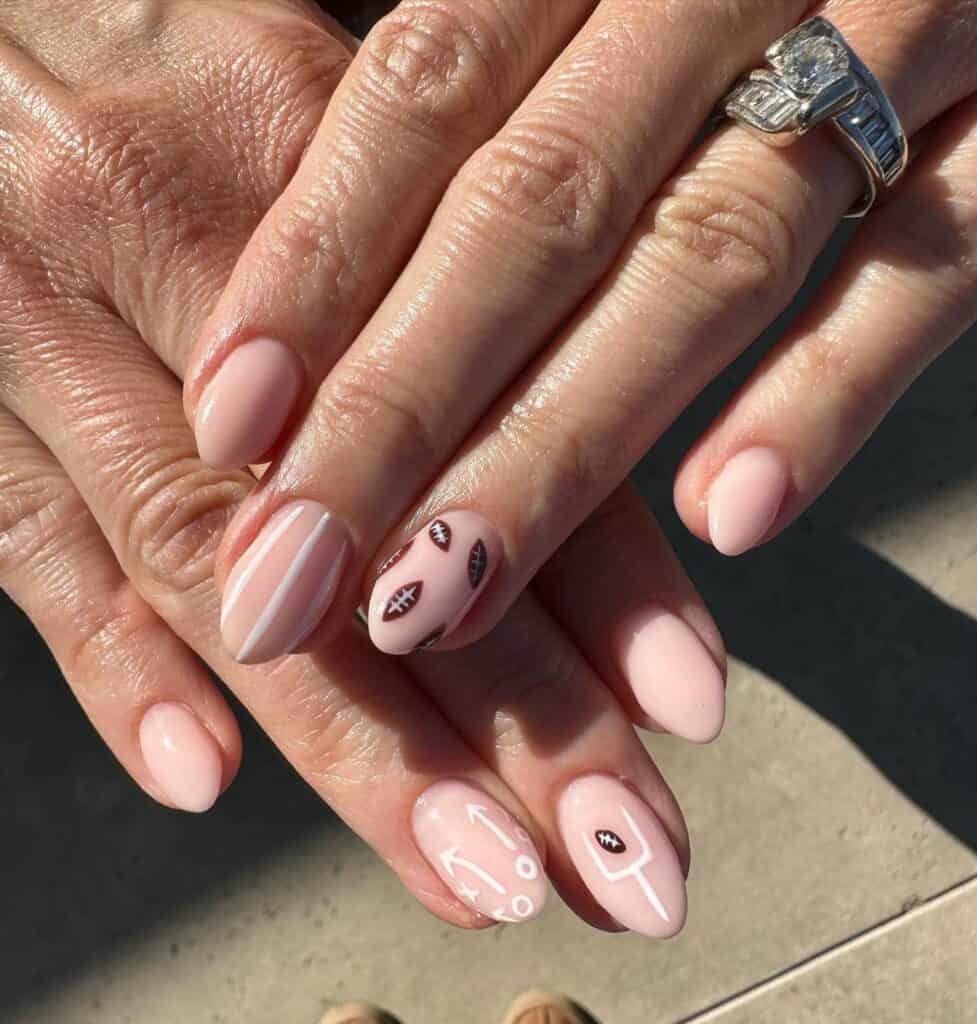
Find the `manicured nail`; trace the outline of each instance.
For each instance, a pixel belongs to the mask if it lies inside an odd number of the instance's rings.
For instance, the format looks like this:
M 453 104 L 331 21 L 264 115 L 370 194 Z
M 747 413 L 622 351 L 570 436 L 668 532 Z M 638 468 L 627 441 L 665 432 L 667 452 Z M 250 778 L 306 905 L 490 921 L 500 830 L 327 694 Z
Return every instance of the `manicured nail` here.
M 272 339 L 260 338 L 237 347 L 228 356 L 203 393 L 195 420 L 195 435 L 201 460 L 218 469 L 235 469 L 259 462 L 276 442 L 302 389 L 303 371 L 300 361 L 290 348 Z
M 187 706 L 177 702 L 164 702 L 151 707 L 142 718 L 139 728 L 139 742 L 144 761 L 155 782 L 174 805 L 185 811 L 198 813 L 206 811 L 212 807 L 220 793 L 223 769 L 219 747 L 214 737 Z
M 578 778 L 565 790 L 558 803 L 558 821 L 561 834 L 574 865 L 596 901 L 618 922 L 626 928 L 649 937 L 668 938 L 677 934 L 684 926 L 687 908 L 686 886 L 679 859 L 662 825 L 648 806 L 625 785 L 611 776 L 596 774 Z
M 790 481 L 790 470 L 781 454 L 766 448 L 752 448 L 741 452 L 730 460 L 710 488 L 707 500 L 709 533 L 712 544 L 722 554 L 732 556 L 741 554 L 758 545 L 773 524 L 781 508 Z
M 680 617 L 656 604 L 635 610 L 621 625 L 615 636 L 616 653 L 620 667 L 643 711 L 659 726 L 668 732 L 696 743 L 707 743 L 716 738 L 722 728 L 725 714 L 725 688 L 723 676 L 716 662 L 696 632 Z
M 504 808 L 482 790 L 462 781 L 448 780 L 434 784 L 416 802 L 412 817 L 413 835 L 421 852 L 449 888 L 465 903 L 482 915 L 501 922 L 516 923 L 532 919 L 540 913 L 546 899 L 547 883 L 539 855 L 529 835 Z
M 503 546 L 496 529 L 481 515 L 466 510 L 449 512 L 434 520 L 381 565 L 370 600 L 369 627 L 371 638 L 376 647 L 388 654 L 402 654 L 430 648 L 453 632 L 464 618 L 501 562 Z
M 334 598 L 350 548 L 349 531 L 321 505 L 311 501 L 298 501 L 285 506 L 276 513 L 235 565 L 224 588 L 221 619 L 221 629 L 225 645 L 238 662 L 256 664 L 293 652 L 320 623 Z

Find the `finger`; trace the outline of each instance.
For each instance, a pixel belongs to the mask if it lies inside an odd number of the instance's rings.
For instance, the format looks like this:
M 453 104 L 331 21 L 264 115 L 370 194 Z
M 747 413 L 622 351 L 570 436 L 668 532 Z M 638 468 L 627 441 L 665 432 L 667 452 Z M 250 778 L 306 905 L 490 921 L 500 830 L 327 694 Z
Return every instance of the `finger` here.
M 733 555 L 774 536 L 808 507 L 867 440 L 896 401 L 930 362 L 977 320 L 977 101 L 971 99 L 949 114 L 927 139 L 927 148 L 893 198 L 870 217 L 847 251 L 835 279 L 767 358 L 714 425 L 690 452 L 676 480 L 676 504 L 686 524 L 699 536 Z
M 192 812 L 207 811 L 235 776 L 240 760 L 240 737 L 233 714 L 202 665 L 138 595 L 122 571 L 78 493 L 52 455 L 15 417 L 0 407 L 0 446 L 5 454 L 0 486 L 0 586 L 27 614 L 45 640 L 88 717 L 130 776 L 153 798 L 169 806 Z
M 757 52 L 769 34 L 787 26 L 792 3 L 720 5 L 727 21 L 699 33 L 699 14 L 687 5 L 668 12 L 653 7 L 636 16 L 633 4 L 606 2 L 491 144 L 484 147 L 456 178 L 410 264 L 368 326 L 326 380 L 273 477 L 266 478 L 223 549 L 222 562 L 236 563 L 274 513 L 298 500 L 315 500 L 349 528 L 352 545 L 331 620 L 316 637 L 323 638 L 360 597 L 364 569 L 382 538 L 479 419 L 490 401 L 588 290 L 611 259 L 642 204 L 678 158 L 739 63 Z M 508 524 L 480 514 L 476 507 L 453 509 L 438 517 L 457 537 L 452 550 L 415 545 L 409 564 L 425 574 L 423 606 L 407 562 L 376 586 L 370 606 L 371 638 L 387 653 L 403 653 L 441 629 L 450 637 L 511 553 Z M 717 62 L 713 38 L 727 28 L 730 45 Z M 687 118 L 673 116 L 680 96 L 689 96 Z M 666 52 L 682 37 L 681 60 Z
M 445 920 L 467 927 L 484 927 L 493 907 L 471 909 L 442 868 L 435 842 L 454 836 L 458 846 L 471 841 L 471 826 L 459 812 L 458 787 L 443 788 L 452 779 L 471 803 L 474 795 L 499 821 L 517 821 L 529 834 L 540 834 L 532 817 L 495 774 L 472 751 L 400 668 L 379 655 L 357 628 L 325 657 L 289 659 L 271 669 L 249 670 L 230 660 L 219 639 L 212 559 L 222 525 L 249 488 L 248 477 L 210 472 L 196 460 L 177 385 L 144 344 L 105 310 L 76 298 L 64 308 L 36 296 L 43 283 L 15 260 L 0 261 L 4 274 L 19 278 L 7 294 L 20 296 L 17 319 L 0 316 L 0 338 L 5 354 L 0 384 L 6 404 L 35 432 L 64 467 L 110 543 L 121 570 L 156 613 L 238 696 L 297 771 L 393 868 L 422 903 Z M 513 889 L 528 895 L 537 911 L 546 899 L 541 847 L 529 839 L 523 852 L 538 865 L 533 878 L 520 878 L 508 863 Z M 443 806 L 446 828 L 431 839 L 414 807 Z M 111 355 L 113 374 L 102 369 Z
M 412 672 L 470 744 L 481 750 L 521 800 L 533 808 L 546 841 L 548 874 L 568 905 L 596 927 L 624 927 L 654 938 L 671 938 L 683 928 L 687 901 L 684 879 L 689 860 L 688 834 L 677 803 L 617 702 L 559 627 L 529 594 L 525 594 L 495 630 L 472 650 L 434 658 L 415 654 L 409 661 Z M 511 906 L 503 913 L 518 918 L 519 906 Z
M 496 404 L 446 472 L 382 547 L 381 558 L 414 533 L 417 525 L 456 507 L 476 510 L 485 521 L 500 525 L 506 552 L 500 571 L 448 642 L 461 645 L 491 629 L 512 598 L 591 510 L 603 501 L 700 389 L 751 343 L 789 303 L 829 234 L 865 185 L 860 171 L 830 132 L 814 132 L 787 149 L 774 149 L 741 128 L 731 127 L 706 142 L 642 214 L 614 268 L 552 344 Z M 892 19 L 891 3 L 829 4 L 827 11 L 872 67 L 877 68 L 912 133 L 974 89 L 977 70 L 968 56 L 977 40 L 977 22 L 960 23 L 960 5 L 907 5 L 905 17 Z M 374 591 L 374 601 L 389 598 L 389 587 L 410 582 L 392 573 Z M 919 87 L 939 76 L 939 89 Z M 378 622 L 372 634 L 386 644 Z
M 533 583 L 533 592 L 576 644 L 589 664 L 609 687 L 635 723 L 705 744 L 717 738 L 725 718 L 725 651 L 719 630 L 646 505 L 631 484 L 625 484 L 588 518 L 540 571 Z
M 405 0 L 369 34 L 335 96 L 299 172 L 255 233 L 198 345 L 187 375 L 186 401 L 203 458 L 214 466 L 237 467 L 264 460 L 299 406 L 306 404 L 325 374 L 357 334 L 394 281 L 452 177 L 468 156 L 496 131 L 595 4 L 596 0 Z

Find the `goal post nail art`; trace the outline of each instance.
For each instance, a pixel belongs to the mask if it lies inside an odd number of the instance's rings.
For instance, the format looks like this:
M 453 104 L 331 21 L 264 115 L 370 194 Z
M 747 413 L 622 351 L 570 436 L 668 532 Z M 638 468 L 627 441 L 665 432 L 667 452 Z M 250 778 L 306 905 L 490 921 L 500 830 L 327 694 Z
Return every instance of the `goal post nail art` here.
M 412 828 L 418 848 L 444 882 L 461 901 L 481 915 L 500 922 L 515 923 L 531 920 L 541 912 L 547 895 L 548 886 L 541 859 L 528 833 L 509 813 L 483 790 L 460 780 L 446 780 L 434 784 L 416 801 L 412 817 Z
M 687 909 L 686 885 L 678 856 L 661 823 L 648 805 L 621 781 L 608 775 L 595 774 L 578 778 L 563 792 L 558 805 L 558 824 L 569 854 L 584 883 L 598 903 L 619 923 L 637 933 L 656 938 L 671 938 L 684 927 Z
M 432 521 L 382 563 L 377 573 L 369 609 L 369 630 L 374 644 L 386 654 L 403 654 L 431 648 L 457 628 L 481 593 L 501 561 L 503 547 L 498 532 L 482 515 L 466 510 L 445 513 Z

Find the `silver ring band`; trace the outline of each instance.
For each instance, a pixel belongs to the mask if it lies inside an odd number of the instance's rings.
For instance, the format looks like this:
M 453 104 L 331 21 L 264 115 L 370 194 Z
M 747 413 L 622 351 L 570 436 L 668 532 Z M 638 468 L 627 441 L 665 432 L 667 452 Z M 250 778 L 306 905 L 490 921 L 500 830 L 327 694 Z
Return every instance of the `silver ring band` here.
M 766 52 L 767 67 L 754 71 L 738 83 L 722 103 L 726 116 L 766 135 L 799 137 L 823 123 L 831 121 L 866 173 L 867 187 L 863 198 L 845 216 L 862 217 L 873 207 L 879 192 L 891 187 L 905 171 L 909 161 L 909 147 L 900 120 L 879 82 L 831 22 L 819 16 L 805 22 L 772 45 Z

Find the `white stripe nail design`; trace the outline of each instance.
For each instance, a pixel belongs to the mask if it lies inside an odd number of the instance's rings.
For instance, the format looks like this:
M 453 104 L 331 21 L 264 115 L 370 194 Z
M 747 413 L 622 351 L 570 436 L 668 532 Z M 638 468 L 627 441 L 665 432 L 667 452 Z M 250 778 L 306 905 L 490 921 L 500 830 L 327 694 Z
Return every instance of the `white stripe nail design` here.
M 309 635 L 318 624 L 323 615 L 325 609 L 323 605 L 333 588 L 336 580 L 344 567 L 347 544 L 343 548 L 333 565 L 328 572 L 323 582 L 312 601 L 309 610 L 296 630 L 296 638 L 287 648 L 287 653 L 292 653 Z
M 307 563 L 316 545 L 324 533 L 331 517 L 329 513 L 325 513 L 299 549 L 288 571 L 275 590 L 267 605 L 250 631 L 237 655 L 237 661 L 244 661 L 251 655 L 279 614 L 289 591 Z
M 304 508 L 298 506 L 292 510 L 272 532 L 258 550 L 247 567 L 241 574 L 231 593 L 225 597 L 222 607 L 220 624 L 223 629 L 238 600 L 269 553 L 302 513 Z

